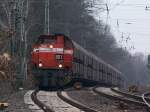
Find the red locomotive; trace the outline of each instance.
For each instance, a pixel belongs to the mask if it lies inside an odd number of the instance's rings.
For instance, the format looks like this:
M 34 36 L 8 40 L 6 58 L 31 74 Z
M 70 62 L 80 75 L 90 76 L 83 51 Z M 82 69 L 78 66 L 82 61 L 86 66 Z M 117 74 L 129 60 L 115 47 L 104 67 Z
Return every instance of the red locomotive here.
M 39 81 L 42 86 L 50 86 L 48 85 L 57 86 L 64 85 L 70 81 L 70 79 L 79 79 L 90 80 L 94 81 L 111 85 L 122 85 L 123 79 L 121 73 L 116 69 L 111 66 L 111 65 L 107 64 L 99 58 L 93 54 L 88 52 L 83 48 L 75 42 L 64 35 L 60 34 L 56 34 L 58 35 L 41 35 L 38 39 L 38 40 L 33 47 L 32 56 L 32 61 L 33 71 L 35 78 Z
M 73 46 L 70 40 L 61 35 L 53 36 L 49 36 L 44 35 L 40 36 L 38 41 L 35 45 L 32 54 L 32 64 L 33 64 L 39 68 L 42 69 L 68 69 L 68 70 L 72 68 L 73 54 Z

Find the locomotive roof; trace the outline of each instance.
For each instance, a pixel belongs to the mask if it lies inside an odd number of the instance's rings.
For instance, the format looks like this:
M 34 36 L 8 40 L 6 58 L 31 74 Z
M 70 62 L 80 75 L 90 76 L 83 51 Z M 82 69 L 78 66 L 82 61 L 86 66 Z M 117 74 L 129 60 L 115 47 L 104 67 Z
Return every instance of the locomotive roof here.
M 52 35 L 41 35 L 37 38 L 41 39 L 44 38 L 50 38 L 55 36 Z
M 95 59 L 99 62 L 102 63 L 107 66 L 119 73 L 122 74 L 119 70 L 115 68 L 111 65 L 107 63 L 100 58 L 95 55 L 92 53 L 88 51 L 84 48 L 82 47 L 74 41 L 72 39 L 73 44 L 78 48 L 76 49 L 79 49 L 85 53 L 85 54 L 89 55 L 89 56 L 94 58 Z
M 37 38 L 49 38 L 53 37 L 62 36 L 67 37 L 65 35 L 61 34 L 56 34 L 54 35 L 41 35 Z

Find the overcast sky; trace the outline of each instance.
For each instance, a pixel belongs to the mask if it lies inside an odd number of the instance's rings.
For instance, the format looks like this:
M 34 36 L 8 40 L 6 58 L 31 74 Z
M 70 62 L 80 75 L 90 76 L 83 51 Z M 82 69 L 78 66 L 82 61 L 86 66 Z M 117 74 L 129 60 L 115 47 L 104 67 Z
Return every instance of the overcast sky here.
M 111 30 L 115 37 L 117 41 L 120 45 L 128 50 L 133 53 L 136 52 L 141 52 L 145 54 L 146 54 L 150 53 L 150 7 L 150 1 L 148 0 L 102 0 L 105 1 L 103 2 L 108 4 L 109 13 L 107 16 L 107 11 L 103 11 L 103 13 L 100 13 L 98 11 L 98 10 L 96 11 L 105 23 L 109 24 L 111 26 Z M 106 9 L 106 6 L 102 4 L 101 5 Z M 146 7 L 148 7 L 147 9 L 146 11 Z M 98 19 L 98 16 L 97 17 Z

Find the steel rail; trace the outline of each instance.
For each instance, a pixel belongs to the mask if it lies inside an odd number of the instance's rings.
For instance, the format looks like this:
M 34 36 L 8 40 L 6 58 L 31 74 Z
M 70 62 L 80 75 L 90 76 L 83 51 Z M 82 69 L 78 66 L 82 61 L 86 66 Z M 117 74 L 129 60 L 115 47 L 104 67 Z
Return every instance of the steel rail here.
M 150 104 L 148 103 L 147 98 L 146 96 L 150 95 L 150 92 L 148 92 L 143 94 L 142 93 L 142 98 L 146 105 L 150 108 Z
M 123 95 L 123 96 L 131 98 L 141 102 L 143 102 L 142 96 L 129 93 L 118 90 L 117 90 L 113 88 L 111 88 L 112 91 L 119 94 Z
M 127 97 L 131 97 L 137 100 L 142 101 L 143 101 L 143 96 L 141 95 L 137 95 L 125 92 L 118 90 L 117 90 L 113 88 L 111 88 L 111 90 L 119 94 L 121 94 Z M 146 94 L 145 96 L 144 94 L 145 97 L 144 97 L 146 101 L 150 101 L 150 98 L 146 97 Z M 147 94 L 149 93 L 144 93 Z
M 31 94 L 31 98 L 35 104 L 39 106 L 44 112 L 56 112 L 50 108 L 39 100 L 38 101 L 37 94 L 39 91 L 38 89 L 36 90 Z
M 146 97 L 146 96 L 150 95 L 150 92 L 145 93 L 140 96 L 141 95 L 137 95 L 125 92 L 118 90 L 117 90 L 113 88 L 111 88 L 111 90 L 117 93 L 122 95 L 136 100 L 144 103 L 145 105 L 144 106 L 149 108 L 145 108 L 149 111 L 150 105 L 148 102 L 149 101 L 150 103 L 150 98 Z
M 64 101 L 73 106 L 82 110 L 82 111 L 89 112 L 98 112 L 98 111 L 86 106 L 81 104 L 69 99 L 64 96 L 63 97 L 62 91 L 58 91 L 57 94 L 57 96 L 63 100 Z

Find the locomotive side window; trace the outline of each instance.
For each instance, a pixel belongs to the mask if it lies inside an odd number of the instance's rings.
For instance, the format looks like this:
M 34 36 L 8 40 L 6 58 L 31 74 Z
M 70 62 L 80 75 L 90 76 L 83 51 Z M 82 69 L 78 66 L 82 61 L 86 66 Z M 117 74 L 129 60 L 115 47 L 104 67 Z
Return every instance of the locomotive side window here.
M 71 40 L 69 40 L 66 36 L 65 41 L 65 47 L 66 49 L 70 49 L 73 48 L 73 44 L 72 44 Z
M 38 39 L 38 42 L 37 40 L 36 44 L 40 44 L 44 42 L 43 41 L 42 39 Z

